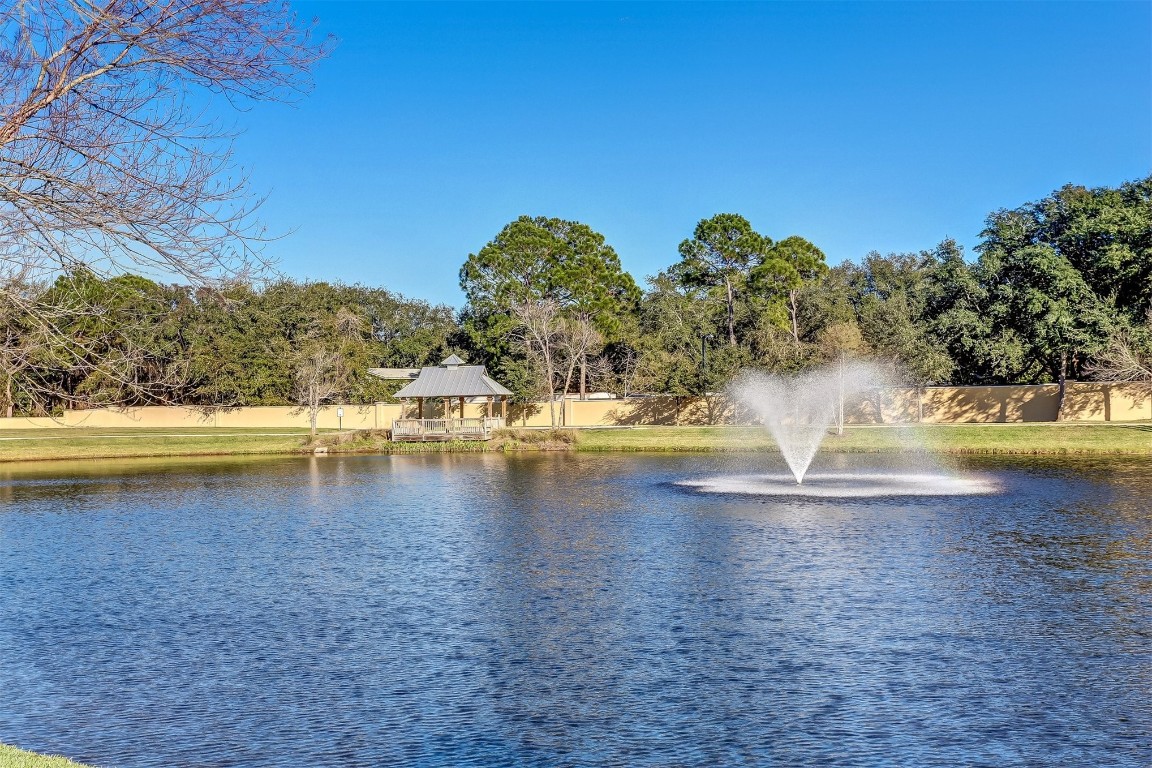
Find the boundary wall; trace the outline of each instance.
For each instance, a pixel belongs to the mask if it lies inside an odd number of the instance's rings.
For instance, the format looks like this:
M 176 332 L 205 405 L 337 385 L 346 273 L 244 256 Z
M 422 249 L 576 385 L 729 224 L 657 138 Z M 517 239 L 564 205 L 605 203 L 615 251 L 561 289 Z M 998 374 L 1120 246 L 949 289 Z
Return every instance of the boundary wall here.
M 869 391 L 846 402 L 846 422 L 850 424 L 903 424 L 920 422 L 932 424 L 1050 422 L 1056 419 L 1058 386 L 1040 385 L 973 387 L 886 388 Z M 0 429 L 103 428 L 140 428 L 301 429 L 309 427 L 308 410 L 293 406 L 214 408 L 152 406 L 126 409 L 71 410 L 58 417 L 0 418 Z M 756 414 L 721 395 L 706 397 L 651 396 L 616 400 L 565 400 L 554 405 L 563 427 L 611 426 L 742 424 L 755 422 Z M 1073 422 L 1114 422 L 1152 420 L 1152 386 L 1142 384 L 1068 383 L 1064 419 Z M 414 405 L 378 403 L 371 405 L 324 405 L 318 416 L 318 427 L 325 429 L 390 429 L 393 418 L 416 417 Z M 547 427 L 552 424 L 548 401 L 509 405 L 508 422 L 509 427 Z M 485 404 L 467 404 L 465 416 L 485 415 Z M 425 417 L 435 418 L 442 415 L 437 403 L 425 402 Z M 343 408 L 343 419 L 339 418 L 337 408 Z

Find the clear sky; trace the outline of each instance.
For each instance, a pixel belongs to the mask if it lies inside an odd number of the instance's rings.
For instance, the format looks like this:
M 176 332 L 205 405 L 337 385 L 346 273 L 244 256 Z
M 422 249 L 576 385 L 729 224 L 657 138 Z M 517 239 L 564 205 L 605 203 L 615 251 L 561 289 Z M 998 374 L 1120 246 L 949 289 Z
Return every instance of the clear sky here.
M 989 212 L 1040 198 L 1065 183 L 1112 186 L 1152 171 L 1152 2 L 1127 3 L 737 3 L 541 4 L 340 2 L 295 2 L 297 10 L 340 38 L 332 56 L 317 67 L 315 91 L 296 106 L 260 105 L 241 115 L 237 159 L 250 173 L 255 191 L 270 194 L 262 215 L 273 232 L 292 232 L 268 248 L 289 277 L 364 283 L 459 307 L 458 270 L 463 261 L 521 213 L 581 220 L 604 234 L 638 282 L 677 260 L 676 248 L 701 217 L 737 211 L 774 239 L 800 234 L 824 249 L 830 263 L 859 259 L 869 251 L 920 251 L 951 235 L 971 249 Z

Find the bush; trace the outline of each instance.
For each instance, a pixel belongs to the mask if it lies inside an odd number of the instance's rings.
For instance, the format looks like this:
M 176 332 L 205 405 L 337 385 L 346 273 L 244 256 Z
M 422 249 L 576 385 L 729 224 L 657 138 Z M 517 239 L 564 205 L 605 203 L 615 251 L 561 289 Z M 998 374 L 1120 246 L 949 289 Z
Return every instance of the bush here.
M 576 441 L 576 435 L 573 429 L 506 429 L 496 430 L 493 434 L 493 448 L 508 450 L 514 450 L 528 448 L 534 448 L 540 450 L 566 450 L 572 447 Z

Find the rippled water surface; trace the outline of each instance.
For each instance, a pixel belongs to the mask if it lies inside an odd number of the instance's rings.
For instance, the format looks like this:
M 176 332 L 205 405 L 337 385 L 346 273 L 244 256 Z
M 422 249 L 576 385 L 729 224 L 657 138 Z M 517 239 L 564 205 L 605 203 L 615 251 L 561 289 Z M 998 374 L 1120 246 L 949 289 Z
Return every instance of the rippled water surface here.
M 0 741 L 109 766 L 619 765 L 624 766 L 1150 766 L 1152 759 L 1152 475 L 1147 460 L 981 462 L 968 469 L 996 483 L 996 493 L 970 496 L 791 497 L 701 492 L 678 482 L 782 470 L 767 456 L 595 456 L 562 454 L 369 457 L 53 467 L 0 477 Z M 886 472 L 877 458 L 819 460 L 813 472 Z

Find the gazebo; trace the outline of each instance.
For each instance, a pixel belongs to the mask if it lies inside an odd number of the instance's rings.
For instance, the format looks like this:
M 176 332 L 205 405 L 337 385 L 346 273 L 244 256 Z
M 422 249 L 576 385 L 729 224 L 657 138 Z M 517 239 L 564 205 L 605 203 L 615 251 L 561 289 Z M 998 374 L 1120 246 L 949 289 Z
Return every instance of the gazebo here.
M 493 430 L 504 426 L 507 415 L 507 401 L 512 392 L 488 376 L 484 365 L 466 365 L 457 355 L 451 355 L 437 366 L 422 367 L 415 379 L 394 394 L 396 398 L 409 402 L 415 399 L 417 419 L 404 418 L 393 421 L 392 440 L 410 440 L 489 439 Z M 443 399 L 444 418 L 423 419 L 425 399 Z M 485 416 L 465 418 L 465 406 L 467 399 L 485 397 Z M 494 404 L 498 397 L 500 404 L 500 416 L 494 415 Z M 453 402 L 459 402 L 459 418 L 453 416 Z

